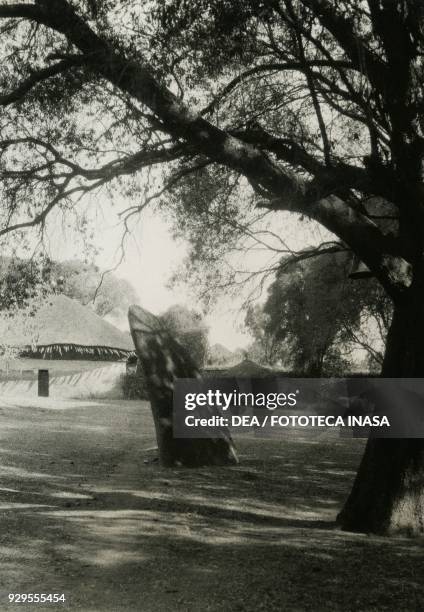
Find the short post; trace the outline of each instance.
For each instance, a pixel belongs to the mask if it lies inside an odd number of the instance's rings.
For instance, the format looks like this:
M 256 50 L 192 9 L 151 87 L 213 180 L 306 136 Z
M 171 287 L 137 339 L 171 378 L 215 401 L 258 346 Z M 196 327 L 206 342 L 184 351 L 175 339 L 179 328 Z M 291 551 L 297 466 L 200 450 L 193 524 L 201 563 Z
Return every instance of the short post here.
M 43 397 L 48 397 L 49 395 L 49 370 L 45 369 L 42 369 L 38 370 L 38 396 Z

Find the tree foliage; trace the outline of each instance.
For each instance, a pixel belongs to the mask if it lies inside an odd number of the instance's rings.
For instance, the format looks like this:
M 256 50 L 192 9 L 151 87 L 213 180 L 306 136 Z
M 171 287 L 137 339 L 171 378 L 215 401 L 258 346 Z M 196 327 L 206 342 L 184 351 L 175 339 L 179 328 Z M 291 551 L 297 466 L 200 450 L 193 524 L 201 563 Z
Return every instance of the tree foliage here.
M 53 290 L 48 277 L 45 272 L 45 259 L 33 259 L 29 260 L 16 258 L 6 258 L 4 257 L 0 259 L 0 311 L 4 312 L 26 307 L 31 299 L 38 295 L 46 295 Z
M 164 188 L 170 188 L 189 174 L 210 163 L 243 180 L 254 195 L 255 204 L 271 211 L 290 210 L 318 220 L 363 258 L 393 297 L 408 288 L 411 280 L 410 269 L 420 248 L 421 157 L 423 16 L 420 4 L 347 0 L 335 6 L 325 0 L 303 0 L 228 2 L 221 0 L 170 1 L 166 3 L 96 2 L 96 9 L 81 0 L 38 0 L 33 3 L 9 3 L 1 7 L 3 34 L 1 81 L 3 85 L 2 159 L 3 199 L 7 204 L 3 232 L 42 223 L 56 205 L 71 206 L 77 197 L 113 181 L 130 194 L 140 192 L 138 183 L 127 178 L 155 164 L 168 164 Z M 395 204 L 403 231 L 386 234 L 368 214 L 363 198 L 377 195 Z M 148 199 L 159 195 L 155 192 L 128 208 L 123 216 L 137 214 Z M 412 240 L 401 239 L 408 231 Z
M 181 305 L 173 305 L 160 318 L 172 336 L 176 338 L 187 350 L 191 358 L 198 367 L 202 367 L 205 364 L 208 351 L 208 329 L 200 314 Z
M 51 262 L 49 273 L 56 285 L 58 291 L 69 297 L 78 301 L 82 304 L 92 307 L 99 316 L 103 317 L 113 312 L 125 316 L 130 305 L 138 301 L 138 297 L 132 285 L 125 279 L 120 278 L 110 272 L 102 272 L 95 264 L 88 264 L 75 260 L 60 262 Z
M 125 316 L 130 305 L 138 301 L 137 295 L 129 282 L 109 272 L 103 273 L 97 266 L 77 260 L 59 262 L 43 257 L 30 259 L 4 258 L 0 263 L 0 310 L 20 308 L 35 294 L 46 295 L 50 293 L 59 293 L 76 300 L 82 304 L 92 307 L 98 315 L 102 317 L 112 312 Z
M 244 322 L 247 329 L 253 338 L 253 342 L 249 346 L 246 352 L 251 359 L 261 364 L 273 365 L 280 364 L 288 364 L 287 354 L 288 352 L 287 347 L 281 339 L 277 337 L 277 334 L 270 330 L 270 317 L 265 311 L 263 305 L 257 304 L 249 304 L 247 308 Z
M 49 276 L 46 272 L 46 262 L 44 258 L 25 259 L 1 257 L 0 262 L 0 366 L 7 370 L 12 362 L 20 356 L 20 348 L 10 344 L 6 338 L 14 335 L 15 330 L 19 329 L 28 340 L 28 344 L 35 345 L 40 330 L 35 317 L 38 310 L 45 302 L 49 295 L 53 293 L 54 289 Z
M 350 255 L 340 253 L 313 258 L 296 265 L 291 264 L 277 277 L 268 290 L 268 298 L 255 319 L 258 330 L 250 323 L 250 328 L 263 347 L 272 347 L 270 362 L 280 359 L 295 371 L 314 376 L 342 374 L 352 367 L 352 352 L 359 347 L 368 351 L 370 366 L 381 368 L 382 362 L 381 348 L 384 344 L 391 316 L 390 302 L 374 279 L 356 281 L 347 278 L 352 264 Z M 378 338 L 379 342 L 372 342 L 371 337 Z

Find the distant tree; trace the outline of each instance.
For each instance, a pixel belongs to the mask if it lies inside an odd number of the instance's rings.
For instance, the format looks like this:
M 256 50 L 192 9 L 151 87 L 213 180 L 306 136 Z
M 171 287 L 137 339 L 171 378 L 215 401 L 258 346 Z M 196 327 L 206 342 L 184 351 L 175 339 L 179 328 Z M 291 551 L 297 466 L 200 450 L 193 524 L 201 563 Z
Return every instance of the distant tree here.
M 356 300 L 356 304 L 360 311 L 360 316 L 348 318 L 343 322 L 337 341 L 343 344 L 345 348 L 357 349 L 359 347 L 366 351 L 365 366 L 369 371 L 375 374 L 381 374 L 384 361 L 384 350 L 393 314 L 392 303 L 375 279 L 363 279 L 355 282 L 353 294 L 345 298 Z
M 138 297 L 133 287 L 127 280 L 119 278 L 111 272 L 103 273 L 95 264 L 87 264 L 78 260 L 51 262 L 50 276 L 56 281 L 56 290 L 84 305 L 91 305 L 97 314 L 103 317 L 115 310 L 125 316 L 130 305 L 138 301 Z
M 250 304 L 247 308 L 245 319 L 245 326 L 252 336 L 254 340 L 247 348 L 247 353 L 253 360 L 263 364 L 274 365 L 276 362 L 281 361 L 284 351 L 281 340 L 269 330 L 270 322 L 269 314 L 265 312 L 263 306 L 256 304 Z
M 38 259 L 37 258 L 31 259 L 9 258 L 4 257 L 0 259 L 0 311 L 11 311 L 15 309 L 26 307 L 30 299 L 36 295 L 49 293 L 52 289 L 50 283 L 50 277 L 46 267 L 46 261 L 44 258 Z
M 263 307 L 258 306 L 249 310 L 246 322 L 256 341 L 262 347 L 265 355 L 271 355 L 269 363 L 283 359 L 295 370 L 309 376 L 344 374 L 349 366 L 349 353 L 359 346 L 368 351 L 370 364 L 382 363 L 382 356 L 371 340 L 367 339 L 373 330 L 379 334 L 383 345 L 390 321 L 390 303 L 374 279 L 350 280 L 348 274 L 352 263 L 351 256 L 345 253 L 334 253 L 293 264 L 288 261 L 269 288 L 268 297 Z
M 219 343 L 215 343 L 208 348 L 207 357 L 207 365 L 225 365 L 235 361 L 236 357 L 235 353 L 231 351 L 226 347 Z
M 36 259 L 4 258 L 0 260 L 0 310 L 16 306 L 22 306 L 31 294 L 43 288 L 44 293 L 53 292 L 63 294 L 78 301 L 84 305 L 91 305 L 97 314 L 102 317 L 116 310 L 126 317 L 128 307 L 139 299 L 132 285 L 126 280 L 118 277 L 112 273 L 103 273 L 97 266 L 77 260 L 58 262 L 43 257 Z
M 8 370 L 12 361 L 20 356 L 20 347 L 8 343 L 6 338 L 14 335 L 15 329 L 19 330 L 21 336 L 25 337 L 27 345 L 34 345 L 40 330 L 37 326 L 35 315 L 40 307 L 44 304 L 47 297 L 52 294 L 54 289 L 49 274 L 47 261 L 43 258 L 39 259 L 0 258 L 0 360 Z
M 195 311 L 187 308 L 181 305 L 173 305 L 161 316 L 161 320 L 169 331 L 187 350 L 197 367 L 202 367 L 206 361 L 208 350 L 208 329 L 201 315 Z

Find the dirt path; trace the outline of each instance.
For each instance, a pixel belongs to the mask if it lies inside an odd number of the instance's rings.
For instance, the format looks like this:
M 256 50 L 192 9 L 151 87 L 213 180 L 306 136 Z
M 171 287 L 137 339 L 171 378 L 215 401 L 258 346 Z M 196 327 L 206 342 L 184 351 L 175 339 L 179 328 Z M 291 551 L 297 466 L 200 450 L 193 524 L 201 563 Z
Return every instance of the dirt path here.
M 424 608 L 422 577 L 424 552 L 422 540 L 371 538 L 363 535 L 343 534 L 334 529 L 334 516 L 349 488 L 361 450 L 362 441 L 276 440 L 243 439 L 239 441 L 243 462 L 238 468 L 207 470 L 161 470 L 156 464 L 143 462 L 152 457 L 153 429 L 148 407 L 137 402 L 20 401 L 0 399 L 1 510 L 0 551 L 0 610 L 19 609 L 22 605 L 7 606 L 9 592 L 65 593 L 68 609 L 85 611 L 122 610 L 148 612 L 198 611 L 315 610 L 419 610 Z M 30 606 L 37 610 L 59 610 L 62 606 Z

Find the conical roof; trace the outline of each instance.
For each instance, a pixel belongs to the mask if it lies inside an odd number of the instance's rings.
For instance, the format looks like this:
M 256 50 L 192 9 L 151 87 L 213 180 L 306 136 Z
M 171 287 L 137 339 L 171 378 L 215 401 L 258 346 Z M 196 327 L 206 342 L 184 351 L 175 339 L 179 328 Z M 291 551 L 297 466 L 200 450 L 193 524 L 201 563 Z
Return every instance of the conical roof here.
M 227 369 L 226 371 L 228 376 L 239 377 L 251 377 L 253 378 L 258 377 L 258 378 L 272 374 L 272 370 L 261 365 L 249 359 L 246 359 L 236 365 Z
M 81 347 L 82 350 L 97 347 L 101 349 L 117 349 L 125 352 L 134 350 L 131 337 L 100 317 L 91 309 L 64 295 L 55 295 L 48 298 L 44 304 L 37 310 L 30 323 L 31 333 L 28 332 L 25 325 L 18 322 L 13 326 L 6 320 L 0 321 L 0 331 L 2 338 L 2 343 L 11 346 L 22 348 L 30 346 L 45 347 L 62 347 L 66 353 L 67 347 Z

